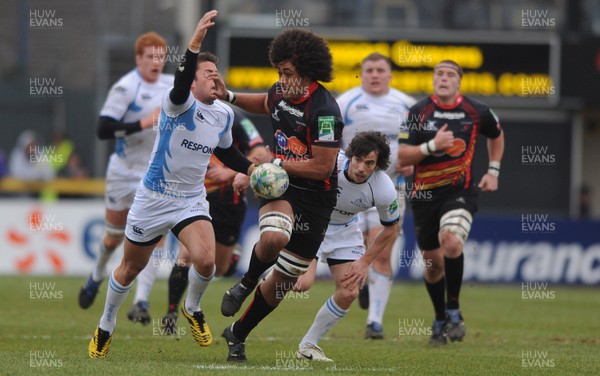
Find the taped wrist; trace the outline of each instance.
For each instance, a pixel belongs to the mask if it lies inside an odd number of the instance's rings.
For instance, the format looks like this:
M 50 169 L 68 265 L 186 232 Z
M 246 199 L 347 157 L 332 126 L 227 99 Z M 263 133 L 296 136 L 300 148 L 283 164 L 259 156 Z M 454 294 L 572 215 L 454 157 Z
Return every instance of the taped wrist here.
M 431 155 L 437 150 L 436 148 L 435 141 L 436 140 L 432 139 L 427 142 L 425 142 L 420 145 L 420 149 L 423 154 L 427 155 Z
M 488 170 L 487 172 L 492 175 L 496 177 L 499 177 L 500 167 L 500 162 L 496 161 L 490 161 L 489 164 Z

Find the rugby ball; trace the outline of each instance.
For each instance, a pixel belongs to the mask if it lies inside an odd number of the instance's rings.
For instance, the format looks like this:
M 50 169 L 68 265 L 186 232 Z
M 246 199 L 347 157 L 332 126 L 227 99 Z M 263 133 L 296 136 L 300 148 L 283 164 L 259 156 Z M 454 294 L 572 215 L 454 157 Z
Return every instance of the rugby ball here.
M 289 178 L 287 173 L 283 168 L 271 163 L 263 163 L 254 169 L 250 178 L 250 186 L 256 196 L 260 198 L 269 199 L 277 198 L 283 195 L 287 189 L 289 184 Z

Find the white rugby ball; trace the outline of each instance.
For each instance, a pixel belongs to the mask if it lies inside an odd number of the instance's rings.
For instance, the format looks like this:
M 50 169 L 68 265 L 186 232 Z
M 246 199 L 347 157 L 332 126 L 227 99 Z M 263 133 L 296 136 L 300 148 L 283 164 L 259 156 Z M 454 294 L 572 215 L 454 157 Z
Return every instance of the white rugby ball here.
M 287 189 L 289 184 L 289 178 L 287 173 L 283 168 L 271 163 L 263 163 L 255 168 L 252 173 L 250 179 L 250 186 L 256 196 L 260 198 L 269 199 L 277 198 L 283 195 Z

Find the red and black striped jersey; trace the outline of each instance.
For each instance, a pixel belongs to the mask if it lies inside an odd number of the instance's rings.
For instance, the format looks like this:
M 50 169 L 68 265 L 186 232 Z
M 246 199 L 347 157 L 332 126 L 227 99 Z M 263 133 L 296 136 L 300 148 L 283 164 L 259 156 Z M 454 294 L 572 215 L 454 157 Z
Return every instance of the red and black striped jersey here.
M 274 155 L 284 160 L 304 160 L 312 158 L 312 150 L 314 146 L 339 148 L 342 133 L 343 123 L 338 104 L 332 95 L 319 83 L 314 82 L 309 88 L 307 93 L 298 101 L 289 101 L 283 98 L 279 83 L 275 83 L 268 92 L 268 103 L 274 139 Z M 333 168 L 331 175 L 325 180 L 314 180 L 296 176 L 290 176 L 290 186 L 302 189 L 316 191 L 328 191 L 337 189 L 337 169 Z
M 444 124 L 448 124 L 448 130 L 452 131 L 455 139 L 452 146 L 444 150 L 440 150 L 421 160 L 415 167 L 413 191 L 426 190 L 450 186 L 460 189 L 468 189 L 472 183 L 472 162 L 475 151 L 477 136 L 481 134 L 489 138 L 496 138 L 500 136 L 501 130 L 499 120 L 492 110 L 486 105 L 473 99 L 459 95 L 453 105 L 442 105 L 435 96 L 428 97 L 415 104 L 410 110 L 406 121 L 402 124 L 398 142 L 413 145 L 419 145 L 434 138 L 436 133 Z

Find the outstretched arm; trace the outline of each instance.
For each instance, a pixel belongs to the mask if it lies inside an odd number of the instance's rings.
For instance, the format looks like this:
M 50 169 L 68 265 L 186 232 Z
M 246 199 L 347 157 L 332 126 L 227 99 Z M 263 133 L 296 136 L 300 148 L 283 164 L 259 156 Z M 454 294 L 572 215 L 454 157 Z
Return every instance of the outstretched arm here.
M 216 94 L 219 99 L 226 101 L 239 107 L 249 112 L 259 114 L 269 114 L 269 111 L 267 103 L 267 93 L 234 93 L 228 90 L 223 80 L 220 76 L 214 77 L 214 79 L 216 86 Z
M 110 117 L 105 116 L 101 116 L 98 121 L 97 128 L 97 134 L 98 138 L 103 140 L 119 138 L 134 133 L 142 131 L 144 129 L 154 126 L 158 121 L 160 114 L 160 108 L 158 108 L 146 117 L 138 121 L 129 123 L 118 121 Z
M 175 73 L 175 84 L 169 95 L 171 102 L 176 105 L 184 104 L 190 94 L 190 89 L 195 76 L 197 62 L 197 58 L 201 44 L 207 33 L 207 29 L 211 27 L 215 24 L 212 20 L 219 13 L 215 10 L 211 10 L 203 15 L 196 28 L 191 38 L 184 56 Z
M 349 267 L 341 281 L 345 288 L 350 288 L 358 283 L 362 289 L 366 280 L 369 267 L 373 261 L 382 250 L 389 246 L 392 246 L 397 237 L 399 225 L 397 221 L 394 225 L 388 226 L 384 226 L 375 237 L 373 242 L 361 258 L 351 263 Z

